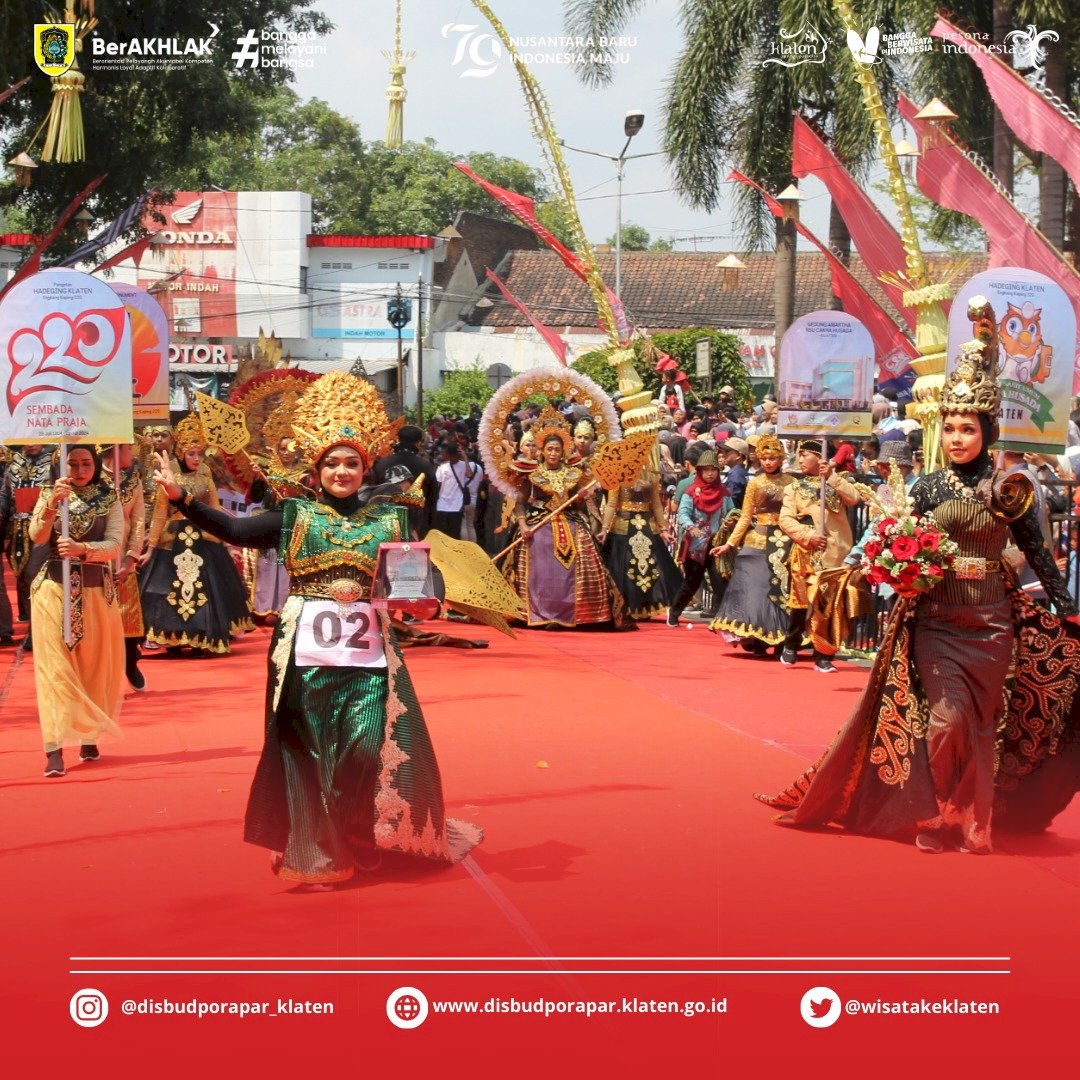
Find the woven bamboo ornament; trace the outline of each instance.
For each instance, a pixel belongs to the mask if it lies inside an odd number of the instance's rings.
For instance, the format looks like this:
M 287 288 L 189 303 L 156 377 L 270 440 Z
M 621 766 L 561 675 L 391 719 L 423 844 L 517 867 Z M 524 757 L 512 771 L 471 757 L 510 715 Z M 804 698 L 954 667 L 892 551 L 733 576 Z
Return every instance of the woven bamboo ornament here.
M 46 124 L 45 138 L 41 156 L 41 160 L 69 163 L 85 160 L 85 141 L 81 105 L 81 95 L 85 88 L 85 77 L 78 68 L 78 54 L 82 49 L 82 40 L 98 25 L 94 14 L 94 0 L 78 0 L 79 16 L 75 11 L 77 0 L 66 0 L 66 8 L 62 20 L 57 14 L 46 9 L 45 18 L 50 22 L 62 22 L 73 27 L 75 39 L 75 59 L 67 71 L 51 80 L 53 96 Z

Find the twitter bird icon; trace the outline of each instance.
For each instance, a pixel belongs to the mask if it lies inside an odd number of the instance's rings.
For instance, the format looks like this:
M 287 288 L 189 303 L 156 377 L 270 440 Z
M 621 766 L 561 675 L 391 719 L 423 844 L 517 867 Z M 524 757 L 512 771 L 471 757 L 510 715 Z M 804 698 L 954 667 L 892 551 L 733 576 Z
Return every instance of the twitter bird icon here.
M 839 1017 L 842 1009 L 840 996 L 832 988 L 817 986 L 806 991 L 800 1000 L 800 1012 L 803 1019 L 809 1026 L 817 1028 L 831 1027 Z

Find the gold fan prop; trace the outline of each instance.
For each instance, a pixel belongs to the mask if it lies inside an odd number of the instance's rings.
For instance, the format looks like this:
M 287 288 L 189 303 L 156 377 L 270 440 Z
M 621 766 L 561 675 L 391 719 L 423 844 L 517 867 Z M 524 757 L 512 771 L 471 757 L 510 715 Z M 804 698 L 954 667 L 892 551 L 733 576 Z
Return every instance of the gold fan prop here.
M 472 542 L 452 539 L 438 530 L 430 530 L 424 538 L 431 547 L 431 559 L 442 575 L 445 586 L 445 602 L 450 608 L 480 623 L 491 626 L 510 636 L 515 636 L 506 620 L 511 619 L 525 620 L 526 613 L 520 599 L 493 563 L 479 546 Z

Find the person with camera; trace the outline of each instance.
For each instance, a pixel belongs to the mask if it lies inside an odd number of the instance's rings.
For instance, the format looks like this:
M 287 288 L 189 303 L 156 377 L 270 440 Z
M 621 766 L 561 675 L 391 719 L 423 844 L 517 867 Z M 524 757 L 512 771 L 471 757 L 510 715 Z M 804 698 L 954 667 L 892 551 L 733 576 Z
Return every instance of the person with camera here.
M 463 539 L 475 541 L 475 515 L 477 496 L 483 471 L 479 465 L 464 458 L 458 443 L 446 441 L 441 447 L 441 462 L 435 471 L 438 493 L 432 526 L 454 539 Z

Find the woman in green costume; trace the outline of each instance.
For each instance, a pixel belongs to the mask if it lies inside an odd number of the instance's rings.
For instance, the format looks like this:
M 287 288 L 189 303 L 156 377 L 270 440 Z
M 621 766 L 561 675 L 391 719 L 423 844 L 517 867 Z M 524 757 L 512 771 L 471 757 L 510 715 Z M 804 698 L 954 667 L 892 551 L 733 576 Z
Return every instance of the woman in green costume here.
M 369 602 L 379 544 L 409 539 L 407 512 L 397 487 L 359 491 L 371 462 L 393 439 L 394 430 L 371 384 L 337 371 L 319 378 L 298 402 L 293 422 L 299 444 L 318 474 L 320 493 L 317 502 L 287 497 L 279 507 L 251 518 L 233 518 L 184 494 L 162 457 L 155 478 L 169 497 L 197 526 L 235 545 L 276 549 L 290 577 L 290 593 L 274 631 L 269 659 L 265 742 L 247 807 L 244 839 L 277 852 L 272 866 L 279 877 L 313 891 L 328 889 L 377 863 L 380 850 L 392 850 L 448 862 L 459 861 L 483 836 L 474 824 L 445 818 L 439 770 L 420 708 L 386 611 L 374 611 Z

